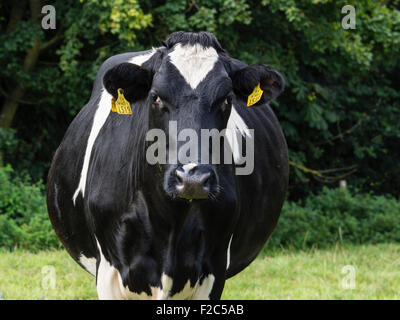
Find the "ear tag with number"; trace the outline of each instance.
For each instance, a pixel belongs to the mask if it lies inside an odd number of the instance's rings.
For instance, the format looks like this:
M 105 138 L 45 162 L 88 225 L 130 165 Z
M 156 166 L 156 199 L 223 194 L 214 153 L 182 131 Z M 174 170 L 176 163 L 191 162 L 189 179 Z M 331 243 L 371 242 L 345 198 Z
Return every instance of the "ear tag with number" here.
M 116 104 L 116 100 L 113 98 L 112 97 L 111 102 L 112 107 L 111 110 L 113 112 L 117 112 L 116 106 L 115 102 Z
M 122 89 L 118 89 L 118 96 L 117 100 L 113 99 L 112 100 L 112 111 L 123 115 L 132 114 L 132 110 L 129 102 L 127 101 L 122 92 Z
M 255 87 L 253 91 L 248 97 L 247 106 L 251 106 L 258 102 L 261 98 L 263 93 L 263 91 L 260 87 L 260 83 L 258 83 L 256 87 Z

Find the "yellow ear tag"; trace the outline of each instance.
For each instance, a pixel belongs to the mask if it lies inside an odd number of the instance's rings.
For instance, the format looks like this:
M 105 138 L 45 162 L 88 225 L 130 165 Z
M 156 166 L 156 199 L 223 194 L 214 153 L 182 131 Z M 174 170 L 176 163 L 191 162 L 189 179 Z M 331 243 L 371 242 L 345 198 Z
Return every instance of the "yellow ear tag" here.
M 255 87 L 253 91 L 248 97 L 247 106 L 251 106 L 258 102 L 261 98 L 263 93 L 263 91 L 260 87 L 260 83 L 258 83 L 256 87 Z
M 111 111 L 113 112 L 117 112 L 116 105 L 115 106 L 116 100 L 113 98 L 112 97 L 111 104 L 112 106 Z
M 132 110 L 130 104 L 125 98 L 122 92 L 121 93 L 121 89 L 118 89 L 118 97 L 116 101 L 115 102 L 115 109 L 118 114 L 122 114 L 124 115 L 128 114 L 132 114 Z M 113 105 L 112 106 L 113 108 Z

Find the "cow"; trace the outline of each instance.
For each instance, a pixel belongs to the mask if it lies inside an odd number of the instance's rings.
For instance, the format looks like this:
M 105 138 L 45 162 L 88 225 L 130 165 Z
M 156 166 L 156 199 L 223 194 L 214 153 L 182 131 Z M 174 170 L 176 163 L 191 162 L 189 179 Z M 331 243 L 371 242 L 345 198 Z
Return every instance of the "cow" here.
M 287 191 L 289 166 L 286 140 L 269 102 L 279 96 L 286 85 L 279 72 L 264 64 L 250 65 L 231 57 L 213 34 L 206 32 L 193 33 L 180 31 L 170 35 L 159 47 L 144 51 L 119 54 L 108 58 L 98 70 L 89 101 L 74 118 L 54 155 L 47 179 L 47 205 L 50 220 L 57 235 L 71 257 L 82 267 L 96 277 L 96 286 L 99 299 L 220 299 L 226 280 L 246 268 L 259 254 L 277 224 Z M 172 121 L 178 133 L 188 129 L 198 134 L 205 129 L 221 131 L 228 128 L 237 133 L 226 139 L 220 137 L 223 150 L 228 145 L 232 153 L 218 163 L 203 163 L 200 154 L 189 162 L 173 161 L 150 163 L 145 155 L 150 143 L 147 133 L 155 129 L 166 131 L 167 149 L 175 148 L 179 151 L 184 145 L 168 132 L 168 126 Z M 242 168 L 245 146 L 253 144 L 254 169 L 244 174 L 238 174 L 237 169 Z M 115 112 L 114 106 L 119 100 L 127 104 L 127 114 Z M 248 100 L 258 85 L 260 95 L 248 107 Z

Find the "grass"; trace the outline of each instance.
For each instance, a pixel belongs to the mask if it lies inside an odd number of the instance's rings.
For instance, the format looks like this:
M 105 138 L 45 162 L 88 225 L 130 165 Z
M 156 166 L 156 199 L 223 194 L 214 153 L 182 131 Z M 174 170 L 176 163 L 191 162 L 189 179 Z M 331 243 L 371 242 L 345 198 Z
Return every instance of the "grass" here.
M 379 245 L 370 245 L 354 246 L 342 248 L 338 246 L 334 248 L 323 250 L 317 250 L 276 252 L 271 255 L 263 255 L 241 273 L 227 281 L 222 298 L 227 299 L 356 299 L 400 299 L 400 244 L 381 244 Z M 351 289 L 351 273 L 354 269 L 355 279 L 354 283 L 355 287 Z M 345 266 L 351 266 L 348 270 Z
M 400 299 L 400 244 L 381 244 L 330 248 L 322 250 L 313 249 L 300 251 L 286 250 L 275 251 L 260 255 L 250 266 L 241 273 L 227 281 L 222 299 Z M 94 278 L 78 266 L 68 255 L 65 251 L 40 252 L 36 254 L 16 250 L 15 252 L 0 251 L 0 289 L 3 299 L 97 299 Z M 351 285 L 351 270 L 355 271 L 354 288 L 345 288 L 343 284 Z M 51 275 L 55 272 L 56 280 L 54 288 L 51 287 Z M 349 273 L 345 266 L 352 268 Z

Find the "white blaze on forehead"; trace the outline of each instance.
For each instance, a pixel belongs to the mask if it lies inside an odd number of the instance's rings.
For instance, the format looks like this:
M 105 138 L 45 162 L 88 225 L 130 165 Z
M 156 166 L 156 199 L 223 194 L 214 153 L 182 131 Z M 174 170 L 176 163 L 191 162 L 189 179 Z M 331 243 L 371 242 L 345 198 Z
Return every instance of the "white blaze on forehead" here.
M 190 44 L 182 46 L 179 42 L 169 55 L 171 63 L 175 66 L 186 81 L 190 85 L 192 89 L 195 89 L 198 85 L 207 75 L 213 68 L 218 58 L 218 53 L 213 47 L 205 48 L 199 44 L 189 45 Z
M 81 172 L 79 183 L 77 188 L 72 198 L 75 206 L 76 199 L 81 191 L 83 197 L 84 196 L 89 165 L 90 158 L 93 146 L 100 131 L 106 121 L 111 110 L 111 103 L 112 95 L 110 94 L 103 88 L 101 94 L 100 102 L 94 116 L 91 131 L 88 140 L 84 157 L 84 160 Z M 156 51 L 153 47 L 153 50 L 148 53 L 131 58 L 128 62 L 139 65 L 141 65 L 153 56 Z
M 183 169 L 185 173 L 189 173 L 189 171 L 197 166 L 197 164 L 195 163 L 190 163 L 183 165 L 182 169 Z

